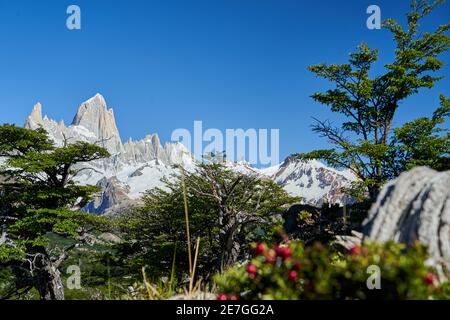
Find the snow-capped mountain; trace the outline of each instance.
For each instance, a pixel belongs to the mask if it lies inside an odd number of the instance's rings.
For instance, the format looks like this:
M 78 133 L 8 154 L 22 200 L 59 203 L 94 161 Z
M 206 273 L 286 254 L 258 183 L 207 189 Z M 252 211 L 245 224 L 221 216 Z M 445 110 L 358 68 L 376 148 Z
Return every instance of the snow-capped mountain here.
M 320 206 L 325 203 L 332 204 L 337 203 L 342 204 L 352 202 L 352 199 L 343 193 L 343 188 L 349 185 L 350 182 L 355 180 L 355 176 L 350 171 L 339 171 L 326 166 L 322 163 L 316 160 L 305 160 L 292 157 L 287 157 L 283 163 L 277 166 L 262 170 L 263 173 L 271 177 L 277 183 L 283 186 L 289 194 L 302 197 L 305 203 Z
M 128 165 L 134 166 L 154 160 L 158 163 L 169 165 L 179 164 L 182 165 L 188 165 L 193 163 L 193 158 L 181 143 L 168 143 L 162 147 L 157 134 L 147 135 L 143 140 L 135 141 L 130 139 L 123 145 L 116 123 L 113 110 L 108 108 L 105 100 L 102 95 L 97 94 L 80 105 L 71 125 L 66 126 L 63 121 L 57 122 L 48 118 L 47 116 L 42 117 L 42 107 L 40 103 L 35 104 L 32 112 L 28 117 L 25 123 L 25 128 L 35 129 L 41 126 L 46 129 L 57 145 L 63 145 L 66 140 L 69 143 L 76 141 L 85 141 L 97 144 L 107 149 L 110 153 L 112 157 L 106 161 L 108 171 L 118 172 Z
M 110 158 L 93 162 L 88 165 L 92 170 L 85 170 L 77 177 L 77 181 L 82 184 L 94 184 L 102 187 L 102 192 L 96 196 L 95 200 L 86 207 L 86 211 L 98 213 L 114 213 L 139 202 L 139 198 L 144 191 L 158 186 L 163 187 L 162 177 L 169 178 L 178 171 L 174 166 L 181 166 L 188 170 L 194 170 L 196 161 L 191 153 L 180 143 L 167 143 L 162 145 L 157 134 L 147 135 L 144 139 L 135 141 L 131 139 L 123 143 L 117 127 L 113 110 L 108 108 L 104 97 L 98 94 L 81 104 L 71 124 L 67 127 L 63 121 L 57 122 L 43 115 L 41 103 L 36 104 L 25 122 L 25 128 L 34 129 L 43 126 L 58 146 L 77 141 L 85 141 L 98 144 L 107 149 L 112 154 Z M 249 166 L 246 162 L 226 163 L 234 170 L 241 172 L 257 173 L 271 178 L 283 186 L 290 194 L 302 197 L 304 203 L 315 205 L 320 205 L 324 203 L 345 203 L 349 201 L 341 192 L 341 188 L 354 179 L 351 174 L 329 168 L 317 161 L 305 161 L 289 157 L 280 165 L 262 170 Z

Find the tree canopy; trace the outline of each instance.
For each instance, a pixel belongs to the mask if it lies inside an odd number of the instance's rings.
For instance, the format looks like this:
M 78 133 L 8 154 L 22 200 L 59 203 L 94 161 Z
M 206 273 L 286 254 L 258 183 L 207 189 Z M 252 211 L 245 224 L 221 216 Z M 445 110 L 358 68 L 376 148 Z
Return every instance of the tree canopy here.
M 78 211 L 91 200 L 91 195 L 99 190 L 96 186 L 78 186 L 73 179 L 84 169 L 80 164 L 100 159 L 109 156 L 108 150 L 85 142 L 78 142 L 60 147 L 56 147 L 43 129 L 31 130 L 7 124 L 0 126 L 0 155 L 5 160 L 0 168 L 0 230 L 3 236 L 0 245 L 0 265 L 11 267 L 15 273 L 17 282 L 11 290 L 10 295 L 36 288 L 42 299 L 63 299 L 64 293 L 59 274 L 58 267 L 67 256 L 67 248 L 60 248 L 56 251 L 49 248 L 49 232 L 80 241 L 89 229 L 104 223 L 104 219 Z
M 178 272 L 186 271 L 188 260 L 187 239 L 185 223 L 184 190 L 185 190 L 188 208 L 190 236 L 192 248 L 196 238 L 201 238 L 198 269 L 204 276 L 234 263 L 248 252 L 248 245 L 253 241 L 267 237 L 270 238 L 272 229 L 276 224 L 277 213 L 284 212 L 286 206 L 300 200 L 289 196 L 280 186 L 270 180 L 256 175 L 235 172 L 220 164 L 201 164 L 195 172 L 182 171 L 185 178 L 177 176 L 165 181 L 165 187 L 148 190 L 143 198 L 143 206 L 125 215 L 123 219 L 123 231 L 128 242 L 127 250 L 121 251 L 129 258 L 139 261 L 138 266 L 153 264 L 157 260 L 162 270 L 166 272 L 170 271 L 175 248 L 176 252 Z
M 385 65 L 384 72 L 373 77 L 373 68 L 379 57 L 378 49 L 371 49 L 365 42 L 358 46 L 358 50 L 350 55 L 349 63 L 343 64 L 322 64 L 310 66 L 309 70 L 318 76 L 333 83 L 335 88 L 313 94 L 312 98 L 319 103 L 329 106 L 332 112 L 340 113 L 347 118 L 341 125 L 335 125 L 329 121 L 316 120 L 312 130 L 330 141 L 334 148 L 319 150 L 297 156 L 305 158 L 321 158 L 331 166 L 350 169 L 366 186 L 373 199 L 387 177 L 388 157 L 391 151 L 391 139 L 393 131 L 393 120 L 400 103 L 423 88 L 431 88 L 443 75 L 435 75 L 445 64 L 440 58 L 441 54 L 450 49 L 450 38 L 447 34 L 450 24 L 438 26 L 434 32 L 422 32 L 419 27 L 421 20 L 432 12 L 442 1 L 429 2 L 424 0 L 412 1 L 411 10 L 407 15 L 407 26 L 405 27 L 393 19 L 387 19 L 382 26 L 391 32 L 396 46 L 392 63 Z M 393 144 L 405 140 L 404 134 L 407 130 L 406 126 L 403 131 L 397 129 Z M 442 152 L 438 154 L 428 153 L 429 156 L 444 156 Z M 442 113 L 438 117 L 442 120 L 446 114 Z M 391 174 L 399 170 L 390 171 Z

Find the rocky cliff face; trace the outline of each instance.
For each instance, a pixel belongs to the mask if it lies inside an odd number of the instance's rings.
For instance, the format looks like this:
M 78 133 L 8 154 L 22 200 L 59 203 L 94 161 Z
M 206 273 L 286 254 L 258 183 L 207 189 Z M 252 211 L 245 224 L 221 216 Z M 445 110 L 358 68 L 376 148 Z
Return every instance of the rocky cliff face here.
M 154 160 L 157 162 L 168 165 L 179 164 L 188 164 L 192 162 L 192 157 L 183 145 L 179 143 L 168 143 L 162 146 L 157 134 L 147 135 L 144 139 L 136 141 L 130 139 L 124 144 L 123 144 L 116 122 L 113 110 L 108 108 L 104 97 L 97 93 L 95 96 L 82 103 L 79 107 L 71 125 L 67 127 L 63 121 L 57 122 L 48 118 L 47 116 L 42 117 L 42 105 L 37 103 L 28 117 L 24 126 L 30 129 L 35 129 L 39 127 L 45 128 L 57 145 L 61 145 L 66 141 L 70 143 L 76 141 L 85 141 L 103 146 L 111 153 L 112 157 L 102 164 L 118 172 L 128 165 L 138 165 Z
M 87 212 L 104 212 L 108 209 L 123 202 L 131 200 L 128 195 L 130 191 L 129 186 L 125 184 L 120 181 L 115 177 L 107 178 L 105 177 L 97 183 L 97 186 L 101 188 L 102 191 L 96 195 L 93 202 L 90 203 L 83 209 Z
M 118 130 L 116 124 L 113 109 L 109 109 L 107 108 L 105 99 L 100 94 L 96 94 L 95 96 L 80 105 L 78 111 L 75 116 L 72 123 L 73 127 L 82 127 L 86 129 L 96 137 L 99 139 L 97 143 L 103 147 L 109 150 L 111 154 L 116 154 L 124 151 L 121 138 Z
M 390 240 L 411 244 L 417 240 L 427 246 L 430 254 L 437 261 L 442 261 L 450 267 L 450 171 L 444 172 L 438 172 L 425 167 L 418 167 L 410 171 L 402 173 L 398 178 L 388 183 L 382 190 L 375 203 L 370 210 L 368 218 L 363 223 L 365 237 L 372 240 L 384 242 Z
M 102 187 L 102 193 L 97 196 L 94 202 L 88 205 L 85 210 L 89 212 L 114 214 L 115 208 L 124 209 L 124 204 L 129 205 L 136 202 L 144 191 L 154 187 L 162 187 L 161 179 L 169 177 L 178 172 L 173 165 L 180 165 L 189 170 L 195 168 L 196 162 L 188 150 L 180 143 L 169 143 L 162 145 L 157 134 L 150 134 L 141 140 L 128 140 L 123 144 L 116 122 L 113 110 L 109 109 L 103 96 L 97 94 L 80 105 L 71 125 L 67 126 L 62 121 L 57 122 L 42 115 L 42 107 L 40 103 L 36 104 L 25 122 L 25 128 L 35 129 L 41 127 L 47 130 L 51 138 L 60 146 L 66 142 L 85 141 L 98 144 L 106 148 L 111 154 L 110 158 L 90 163 L 86 165 L 93 170 L 84 170 L 81 175 L 76 178 L 78 183 L 85 184 L 98 185 Z M 229 167 L 240 172 L 258 173 L 270 177 L 283 186 L 290 193 L 302 198 L 303 203 L 320 206 L 324 203 L 346 203 L 350 201 L 340 190 L 354 178 L 346 172 L 340 172 L 325 166 L 317 161 L 303 161 L 289 157 L 281 165 L 263 170 L 253 168 L 244 162 L 234 163 L 226 163 Z

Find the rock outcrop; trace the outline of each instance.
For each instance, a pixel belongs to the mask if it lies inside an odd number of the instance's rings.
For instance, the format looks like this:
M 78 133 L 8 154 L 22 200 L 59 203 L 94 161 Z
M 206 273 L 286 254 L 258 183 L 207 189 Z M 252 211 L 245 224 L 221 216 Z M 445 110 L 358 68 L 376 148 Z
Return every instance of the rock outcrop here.
M 116 177 L 107 178 L 105 177 L 97 183 L 97 186 L 101 188 L 102 191 L 98 193 L 94 196 L 94 200 L 85 207 L 83 211 L 91 213 L 103 213 L 108 209 L 130 199 L 128 196 L 129 191 L 129 187 L 120 182 Z
M 440 172 L 424 167 L 418 167 L 401 174 L 398 178 L 388 183 L 382 190 L 370 211 L 368 217 L 363 223 L 365 239 L 383 242 L 390 240 L 411 244 L 417 240 L 427 246 L 430 254 L 435 260 L 450 265 L 450 171 Z
M 96 95 L 80 105 L 78 111 L 73 120 L 72 125 L 75 126 L 82 126 L 95 135 L 99 140 L 97 143 L 108 150 L 112 154 L 123 152 L 123 147 L 119 132 L 116 124 L 113 109 L 108 109 L 105 100 L 102 95 L 96 93 Z
M 30 128 L 33 127 L 33 124 L 39 124 L 43 122 L 42 113 L 42 106 L 39 102 L 35 104 L 32 111 L 28 117 L 26 121 L 25 126 L 26 128 Z

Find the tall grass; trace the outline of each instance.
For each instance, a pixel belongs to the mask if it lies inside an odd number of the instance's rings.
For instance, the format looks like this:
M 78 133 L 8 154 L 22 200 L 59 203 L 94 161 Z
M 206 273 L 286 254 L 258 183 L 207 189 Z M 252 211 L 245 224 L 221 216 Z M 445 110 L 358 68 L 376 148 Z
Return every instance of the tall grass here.
M 194 286 L 195 274 L 197 263 L 199 249 L 200 243 L 200 237 L 197 238 L 195 250 L 195 255 L 194 260 L 192 263 L 191 244 L 190 232 L 189 215 L 187 195 L 187 190 L 185 180 L 185 172 L 183 168 L 181 168 L 181 176 L 182 184 L 185 215 L 185 220 L 187 240 L 189 265 L 189 272 L 190 278 L 188 295 L 191 296 L 194 291 Z M 200 281 L 196 284 L 200 285 Z
M 188 207 L 187 194 L 186 186 L 185 181 L 185 173 L 183 168 L 181 168 L 181 175 L 183 196 L 184 202 L 185 220 L 186 228 L 188 256 L 189 262 L 189 273 L 192 278 L 192 271 L 193 273 L 192 265 L 191 244 L 190 234 L 189 215 Z
M 185 219 L 187 248 L 188 254 L 189 268 L 188 272 L 189 276 L 189 287 L 182 290 L 187 298 L 191 298 L 195 296 L 199 297 L 201 292 L 202 293 L 209 291 L 208 287 L 203 285 L 201 279 L 195 280 L 201 238 L 199 236 L 196 240 L 194 259 L 192 260 L 189 214 L 187 192 L 185 181 L 185 173 L 183 168 L 180 168 L 181 172 L 182 189 L 183 195 Z M 166 288 L 164 284 L 151 284 L 148 280 L 145 271 L 145 267 L 142 269 L 143 279 L 148 299 L 152 300 L 170 298 L 175 294 L 174 288 L 177 245 L 176 243 L 172 263 L 171 275 L 168 288 Z
M 197 262 L 198 254 L 200 243 L 200 237 L 198 237 L 197 240 L 196 244 L 195 253 L 194 263 L 191 275 L 190 276 L 189 293 L 189 295 L 191 295 L 193 290 L 193 286 L 195 275 L 196 268 Z
M 174 294 L 173 293 L 173 285 L 175 278 L 176 261 L 177 243 L 175 243 L 175 245 L 172 264 L 171 270 L 170 285 L 170 295 Z

